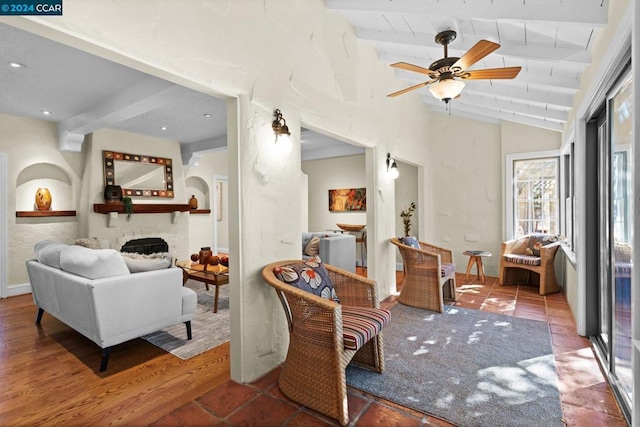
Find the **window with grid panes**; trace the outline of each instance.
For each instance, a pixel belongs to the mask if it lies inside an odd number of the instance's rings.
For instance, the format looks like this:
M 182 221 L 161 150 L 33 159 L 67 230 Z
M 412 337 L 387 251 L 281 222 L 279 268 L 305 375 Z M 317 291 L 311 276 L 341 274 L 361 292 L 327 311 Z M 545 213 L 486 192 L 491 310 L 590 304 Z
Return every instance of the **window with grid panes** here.
M 515 160 L 513 164 L 514 196 L 514 233 L 517 238 L 535 232 L 553 234 L 558 234 L 559 206 L 559 197 L 558 193 L 559 183 L 559 161 L 557 157 Z

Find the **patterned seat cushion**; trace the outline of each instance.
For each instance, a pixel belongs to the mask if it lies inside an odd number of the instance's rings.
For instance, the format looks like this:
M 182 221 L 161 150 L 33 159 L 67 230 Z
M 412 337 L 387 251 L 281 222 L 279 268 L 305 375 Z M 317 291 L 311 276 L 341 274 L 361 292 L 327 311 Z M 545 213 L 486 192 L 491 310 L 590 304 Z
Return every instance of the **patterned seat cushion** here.
M 456 267 L 455 264 L 451 263 L 442 263 L 441 266 L 441 277 L 445 277 L 449 275 L 454 272 Z
M 390 312 L 387 310 L 375 308 L 347 306 L 342 306 L 343 339 L 344 343 L 344 348 L 348 350 L 357 350 L 374 337 L 386 326 L 390 319 Z
M 525 255 L 510 254 L 506 254 L 503 258 L 507 261 L 512 262 L 519 264 L 535 266 L 541 266 L 541 261 L 540 257 Z

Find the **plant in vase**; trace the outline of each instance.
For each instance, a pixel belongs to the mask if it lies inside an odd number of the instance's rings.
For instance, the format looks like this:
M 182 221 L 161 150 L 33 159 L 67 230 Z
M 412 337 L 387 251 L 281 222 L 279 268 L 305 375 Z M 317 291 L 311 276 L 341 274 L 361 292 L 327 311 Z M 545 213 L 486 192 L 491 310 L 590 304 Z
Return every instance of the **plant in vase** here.
M 411 224 L 411 219 L 414 212 L 416 208 L 415 202 L 411 202 L 410 206 L 406 209 L 401 211 L 400 215 L 402 219 L 404 228 L 404 235 L 406 236 L 410 236 Z
M 122 202 L 124 206 L 124 209 L 127 214 L 127 221 L 129 221 L 134 211 L 133 201 L 132 201 L 131 197 L 127 196 L 123 196 L 125 197 L 122 197 Z

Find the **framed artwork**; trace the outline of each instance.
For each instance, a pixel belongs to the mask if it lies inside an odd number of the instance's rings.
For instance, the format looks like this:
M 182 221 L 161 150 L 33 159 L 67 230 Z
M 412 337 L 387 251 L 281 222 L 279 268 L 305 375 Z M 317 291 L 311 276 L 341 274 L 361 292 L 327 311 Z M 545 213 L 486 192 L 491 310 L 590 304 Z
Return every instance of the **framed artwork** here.
M 336 212 L 366 211 L 366 188 L 356 188 L 352 189 L 334 189 L 328 190 L 329 202 L 329 212 Z

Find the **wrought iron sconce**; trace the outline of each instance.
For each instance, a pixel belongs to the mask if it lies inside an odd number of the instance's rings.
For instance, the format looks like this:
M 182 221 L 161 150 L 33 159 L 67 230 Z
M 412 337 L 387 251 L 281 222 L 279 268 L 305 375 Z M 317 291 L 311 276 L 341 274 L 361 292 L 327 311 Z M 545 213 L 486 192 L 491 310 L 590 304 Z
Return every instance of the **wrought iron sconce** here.
M 272 128 L 276 136 L 277 137 L 283 135 L 290 136 L 289 130 L 286 124 L 286 120 L 283 118 L 282 114 L 278 108 L 274 112 L 274 120 L 272 123 Z
M 399 176 L 399 172 L 396 161 L 395 159 L 391 157 L 390 152 L 389 154 L 388 152 L 386 161 L 387 171 L 389 174 L 393 179 L 397 179 Z

